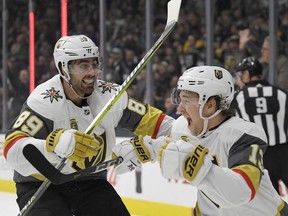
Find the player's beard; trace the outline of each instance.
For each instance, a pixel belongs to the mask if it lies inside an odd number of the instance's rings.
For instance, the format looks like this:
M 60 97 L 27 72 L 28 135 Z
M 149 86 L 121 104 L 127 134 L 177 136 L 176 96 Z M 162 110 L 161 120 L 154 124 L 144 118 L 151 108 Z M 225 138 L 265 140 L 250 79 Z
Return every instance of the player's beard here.
M 72 86 L 72 87 L 77 95 L 82 97 L 86 97 L 90 96 L 93 92 L 95 88 L 96 77 L 87 77 L 80 80 L 75 79 L 75 78 L 72 74 L 71 76 L 70 83 Z M 91 82 L 91 79 L 93 79 L 93 82 Z M 89 80 L 89 83 L 86 81 Z

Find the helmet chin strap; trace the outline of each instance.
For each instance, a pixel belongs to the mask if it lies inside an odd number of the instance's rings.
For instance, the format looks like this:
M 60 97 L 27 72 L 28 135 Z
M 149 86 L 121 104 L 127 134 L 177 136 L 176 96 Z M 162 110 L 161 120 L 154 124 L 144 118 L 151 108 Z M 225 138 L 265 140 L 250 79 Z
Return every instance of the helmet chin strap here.
M 63 78 L 67 83 L 73 92 L 76 96 L 82 99 L 86 99 L 90 96 L 83 97 L 77 94 L 72 85 L 70 82 L 70 77 L 68 74 L 68 79 L 66 76 L 62 76 Z
M 214 117 L 220 113 L 222 111 L 219 109 L 214 113 L 210 116 L 208 117 L 204 117 L 203 115 L 204 105 L 206 104 L 201 104 L 199 110 L 200 117 L 204 120 L 204 123 L 203 128 L 201 133 L 196 136 L 198 138 L 202 137 L 207 131 L 208 127 L 208 123 L 209 119 L 213 118 Z
M 72 85 L 69 81 L 68 84 L 73 92 L 76 96 L 82 99 L 86 99 L 90 96 L 83 97 L 77 94 Z

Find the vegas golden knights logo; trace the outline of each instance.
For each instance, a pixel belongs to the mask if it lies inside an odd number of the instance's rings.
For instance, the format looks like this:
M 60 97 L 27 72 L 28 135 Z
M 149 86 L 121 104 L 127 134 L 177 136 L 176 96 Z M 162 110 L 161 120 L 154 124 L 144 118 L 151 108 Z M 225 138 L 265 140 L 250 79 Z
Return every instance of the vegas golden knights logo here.
M 215 76 L 218 80 L 219 79 L 223 78 L 223 72 L 220 70 L 215 70 Z
M 78 130 L 78 127 L 77 120 L 73 118 L 74 119 L 70 119 L 70 125 L 71 129 L 75 129 Z
M 181 136 L 181 139 L 186 142 L 189 142 L 189 140 L 188 136 Z

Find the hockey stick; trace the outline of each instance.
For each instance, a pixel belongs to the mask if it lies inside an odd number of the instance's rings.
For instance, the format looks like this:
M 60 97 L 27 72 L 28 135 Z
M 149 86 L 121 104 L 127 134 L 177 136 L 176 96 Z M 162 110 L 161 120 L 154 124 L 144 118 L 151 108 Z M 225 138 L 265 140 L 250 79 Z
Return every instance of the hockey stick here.
M 25 157 L 29 158 L 29 162 L 38 170 L 41 170 L 41 174 L 45 176 L 49 176 L 49 179 L 52 183 L 57 185 L 65 183 L 71 181 L 75 180 L 83 176 L 88 175 L 92 173 L 99 172 L 105 170 L 109 167 L 111 166 L 120 164 L 123 160 L 123 158 L 122 157 L 118 157 L 114 159 L 110 160 L 104 162 L 78 171 L 73 173 L 67 174 L 63 174 L 60 170 L 56 168 L 44 157 L 43 160 L 41 157 L 41 163 L 39 163 L 39 159 L 38 157 L 39 153 L 42 155 L 40 151 L 33 145 L 29 144 L 23 149 L 23 153 Z
M 152 47 L 146 54 L 131 73 L 119 88 L 119 90 L 107 103 L 98 114 L 89 126 L 85 132 L 86 133 L 90 134 L 93 130 L 102 120 L 107 113 L 117 101 L 120 97 L 126 90 L 150 59 L 158 49 L 164 41 L 170 34 L 174 28 L 178 20 L 179 13 L 181 2 L 181 0 L 172 0 L 168 2 L 168 6 L 167 21 L 164 31 L 156 42 Z M 42 184 L 37 191 L 23 208 L 18 216 L 26 215 L 27 213 L 35 203 L 41 196 L 49 186 L 51 182 L 48 177 L 52 177 L 46 172 L 47 176 L 43 175 L 47 178 Z M 37 148 L 33 155 L 24 155 L 27 156 L 27 160 L 32 164 L 33 162 L 35 164 L 35 160 L 30 159 L 33 158 L 38 158 L 36 161 L 40 161 L 46 159 Z M 56 168 L 59 170 L 60 175 L 64 175 L 60 171 L 65 165 L 67 161 L 65 158 Z M 47 168 L 42 166 L 39 171 L 41 174 Z M 23 150 L 23 153 L 28 151 Z M 116 158 L 115 161 L 120 159 Z M 35 153 L 38 151 L 39 154 Z

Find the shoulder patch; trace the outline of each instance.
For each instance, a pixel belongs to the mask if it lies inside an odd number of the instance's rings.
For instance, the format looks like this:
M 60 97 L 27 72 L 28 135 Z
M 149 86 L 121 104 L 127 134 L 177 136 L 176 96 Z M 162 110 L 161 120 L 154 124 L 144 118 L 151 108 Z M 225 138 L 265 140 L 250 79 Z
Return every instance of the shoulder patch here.
M 101 94 L 102 92 L 103 94 L 107 91 L 109 91 L 111 94 L 111 90 L 117 91 L 117 88 L 115 88 L 119 85 L 114 83 L 103 81 L 99 81 L 100 85 L 98 87 L 102 88 Z
M 44 99 L 49 98 L 51 103 L 53 103 L 54 99 L 57 101 L 59 100 L 57 99 L 61 99 L 64 97 L 60 95 L 59 92 L 60 92 L 59 90 L 55 90 L 55 89 L 56 88 L 52 87 L 48 90 L 46 90 L 46 92 L 40 94 L 45 96 L 42 98 Z

